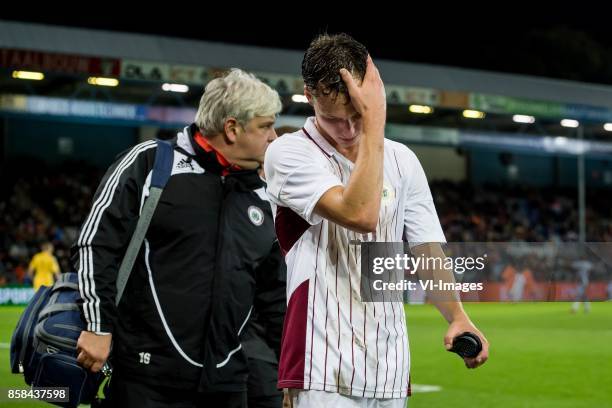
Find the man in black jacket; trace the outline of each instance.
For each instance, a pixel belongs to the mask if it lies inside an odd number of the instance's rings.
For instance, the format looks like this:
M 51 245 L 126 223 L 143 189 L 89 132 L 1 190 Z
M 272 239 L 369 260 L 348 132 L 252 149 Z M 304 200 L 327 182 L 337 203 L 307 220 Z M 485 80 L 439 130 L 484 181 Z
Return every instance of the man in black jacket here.
M 108 406 L 169 407 L 245 406 L 247 367 L 240 340 L 254 305 L 275 284 L 284 265 L 274 233 L 272 216 L 264 200 L 263 183 L 257 172 L 268 144 L 276 138 L 274 123 L 281 106 L 278 94 L 253 76 L 238 69 L 209 83 L 201 100 L 195 123 L 181 131 L 174 140 L 174 163 L 171 177 L 162 195 L 119 306 L 114 305 L 117 272 L 148 192 L 156 147 L 153 141 L 141 143 L 120 157 L 107 172 L 96 193 L 92 209 L 73 248 L 73 260 L 78 270 L 83 313 L 88 325 L 78 341 L 79 363 L 95 372 L 100 370 L 108 357 L 113 342 L 112 364 L 114 368 L 107 399 Z M 266 307 L 257 311 L 263 321 L 282 326 L 282 319 L 266 317 Z
M 278 389 L 278 359 L 280 355 L 280 343 L 282 335 L 282 323 L 286 310 L 286 268 L 279 268 L 276 278 L 267 271 L 263 271 L 265 276 L 258 279 L 264 283 L 265 290 L 260 290 L 254 304 L 254 311 L 249 320 L 249 326 L 242 341 L 243 349 L 248 360 L 249 371 L 247 397 L 248 408 L 281 408 L 283 401 L 283 392 Z M 284 134 L 294 132 L 299 129 L 291 126 L 282 126 L 275 129 L 279 137 Z M 265 211 L 270 211 L 270 215 L 276 211 L 275 206 L 268 202 L 264 205 Z M 259 170 L 261 178 L 265 179 L 263 167 Z M 267 194 L 261 198 L 268 201 Z

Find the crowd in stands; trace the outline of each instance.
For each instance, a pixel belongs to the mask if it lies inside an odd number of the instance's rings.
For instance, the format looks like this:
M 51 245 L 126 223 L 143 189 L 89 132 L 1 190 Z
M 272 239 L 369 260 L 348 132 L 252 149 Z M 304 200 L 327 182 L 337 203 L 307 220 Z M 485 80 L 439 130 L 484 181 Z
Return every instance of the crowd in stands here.
M 100 171 L 83 163 L 67 163 L 59 167 L 42 166 L 35 168 L 22 166 L 19 161 L 15 163 L 8 163 L 3 166 L 0 189 L 0 285 L 12 285 L 31 284 L 31 280 L 27 275 L 28 265 L 33 255 L 40 251 L 40 245 L 45 242 L 52 242 L 55 247 L 55 255 L 62 271 L 69 271 L 73 269 L 70 263 L 70 247 L 75 239 L 79 228 L 91 206 L 93 194 L 102 175 Z
M 100 170 L 81 163 L 70 163 L 57 167 L 42 167 L 26 170 L 16 162 L 3 165 L 0 195 L 0 285 L 29 285 L 31 281 L 27 275 L 28 264 L 33 255 L 39 251 L 41 242 L 50 241 L 55 245 L 55 255 L 63 272 L 73 270 L 70 260 L 70 247 L 76 238 L 79 229 L 91 206 L 94 192 L 103 174 Z M 497 186 L 476 186 L 466 183 L 435 181 L 430 184 L 437 210 L 448 242 L 531 242 L 570 243 L 578 241 L 578 210 L 575 190 Z M 587 195 L 586 232 L 587 242 L 612 242 L 612 210 L 606 192 L 589 191 Z M 540 280 L 549 278 L 543 265 L 544 260 L 532 257 L 520 260 L 520 267 L 529 267 Z M 554 268 L 558 280 L 572 275 L 570 262 L 557 259 Z M 491 279 L 499 279 L 502 269 L 491 271 Z

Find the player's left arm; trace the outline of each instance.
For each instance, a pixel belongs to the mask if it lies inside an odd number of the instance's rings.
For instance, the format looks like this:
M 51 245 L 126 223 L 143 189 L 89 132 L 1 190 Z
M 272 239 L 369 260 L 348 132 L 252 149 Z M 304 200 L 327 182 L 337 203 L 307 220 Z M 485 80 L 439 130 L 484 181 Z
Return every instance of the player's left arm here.
M 61 272 L 61 270 L 59 264 L 59 263 L 55 257 L 52 257 L 52 271 L 54 275 L 56 280 L 58 280 L 60 276 Z
M 404 211 L 404 240 L 410 244 L 411 252 L 414 257 L 423 256 L 427 258 L 445 258 L 441 243 L 446 242 L 429 187 L 425 173 L 416 155 L 409 148 L 405 148 L 397 153 L 403 156 L 402 162 L 407 163 L 408 167 L 405 172 L 407 182 Z M 451 348 L 455 337 L 465 332 L 471 332 L 479 336 L 482 344 L 482 350 L 475 358 L 464 358 L 467 368 L 474 368 L 484 364 L 489 354 L 489 344 L 482 332 L 475 327 L 464 310 L 458 293 L 454 291 L 434 290 L 430 289 L 427 293 L 429 297 L 449 324 L 448 329 L 444 338 L 444 343 L 447 350 Z M 455 283 L 453 271 L 444 269 L 445 262 L 432 262 L 432 270 L 419 268 L 419 279 L 425 280 L 441 281 Z M 438 265 L 441 269 L 435 269 Z
M 467 314 L 464 309 L 458 293 L 455 291 L 431 290 L 428 292 L 429 298 L 449 324 L 444 340 L 445 349 L 449 350 L 452 347 L 453 339 L 465 332 L 470 332 L 475 334 L 480 338 L 482 345 L 482 350 L 476 357 L 464 359 L 467 368 L 475 368 L 483 364 L 487 361 L 489 354 L 489 342 L 480 330 L 476 327 Z M 440 243 L 433 242 L 431 243 L 424 243 L 411 248 L 412 255 L 416 257 L 422 256 L 429 259 L 446 258 Z M 455 281 L 452 269 L 434 268 L 429 270 L 422 268 L 419 271 L 419 277 L 422 281 L 431 279 L 435 282 L 442 281 L 446 283 L 454 283 Z M 444 262 L 431 262 L 432 265 L 444 265 Z

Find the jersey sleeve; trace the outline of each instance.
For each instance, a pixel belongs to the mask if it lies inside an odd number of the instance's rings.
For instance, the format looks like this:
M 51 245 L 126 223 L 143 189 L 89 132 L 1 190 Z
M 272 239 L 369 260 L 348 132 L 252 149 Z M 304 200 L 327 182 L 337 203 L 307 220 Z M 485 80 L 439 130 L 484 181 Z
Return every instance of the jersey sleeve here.
M 270 145 L 267 151 L 265 161 L 265 170 L 267 185 L 267 191 L 271 201 L 278 206 L 288 207 L 312 225 L 322 222 L 322 217 L 314 213 L 314 209 L 321 196 L 334 186 L 342 185 L 342 181 L 334 172 L 327 158 L 319 154 L 312 154 L 303 143 L 294 142 L 294 136 L 287 136 L 286 139 L 279 139 Z

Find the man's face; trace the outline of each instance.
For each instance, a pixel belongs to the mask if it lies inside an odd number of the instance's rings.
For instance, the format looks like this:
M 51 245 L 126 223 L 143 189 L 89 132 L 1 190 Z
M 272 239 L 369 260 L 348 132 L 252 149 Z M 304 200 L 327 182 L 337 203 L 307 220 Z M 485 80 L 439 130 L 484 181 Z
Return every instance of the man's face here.
M 361 117 L 354 108 L 351 102 L 347 102 L 347 98 L 344 94 L 314 96 L 306 91 L 307 96 L 314 108 L 316 118 L 319 128 L 339 146 L 346 148 L 356 144 L 360 141 L 362 122 Z
M 236 148 L 237 158 L 242 162 L 247 164 L 242 167 L 249 168 L 256 168 L 263 163 L 266 150 L 269 144 L 277 138 L 274 127 L 275 121 L 275 116 L 262 116 L 251 119 L 245 126 L 241 127 L 236 142 Z

